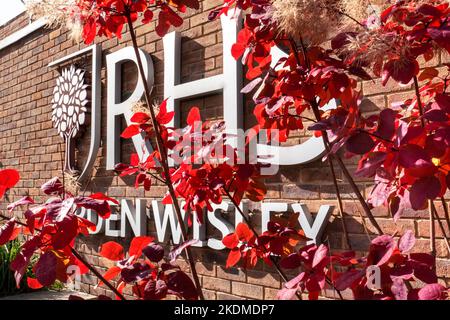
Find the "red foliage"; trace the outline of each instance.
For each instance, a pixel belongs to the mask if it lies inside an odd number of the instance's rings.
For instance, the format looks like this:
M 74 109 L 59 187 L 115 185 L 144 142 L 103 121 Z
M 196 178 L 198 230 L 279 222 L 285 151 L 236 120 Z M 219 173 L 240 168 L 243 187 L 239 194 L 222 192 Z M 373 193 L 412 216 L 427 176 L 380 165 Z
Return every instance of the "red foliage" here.
M 131 242 L 127 257 L 124 256 L 124 249 L 120 244 L 113 242 L 109 242 L 103 245 L 100 254 L 103 258 L 118 262 L 113 267 L 109 268 L 103 276 L 108 281 L 119 277 L 117 288 L 121 293 L 127 285 L 131 285 L 133 293 L 138 299 L 147 300 L 160 300 L 165 298 L 169 295 L 173 295 L 188 300 L 197 300 L 198 297 L 196 288 L 189 276 L 185 273 L 175 264 L 175 260 L 184 248 L 192 244 L 193 242 L 183 244 L 169 254 L 171 262 L 163 262 L 164 253 L 164 249 L 159 245 L 152 242 L 154 238 L 148 237 L 136 237 Z
M 82 265 L 71 251 L 75 238 L 80 234 L 88 235 L 88 230 L 95 230 L 95 225 L 89 221 L 76 215 L 76 210 L 82 207 L 94 210 L 102 217 L 108 217 L 111 211 L 108 201 L 118 203 L 113 199 L 109 198 L 102 194 L 98 193 L 88 197 L 82 196 L 75 197 L 65 192 L 59 179 L 53 178 L 42 186 L 42 192 L 53 197 L 43 204 L 37 204 L 28 196 L 8 205 L 8 210 L 12 211 L 20 207 L 26 206 L 27 208 L 24 213 L 26 227 L 22 231 L 30 236 L 21 247 L 20 251 L 11 264 L 11 268 L 15 273 L 16 282 L 18 287 L 34 253 L 39 254 L 39 259 L 34 268 L 36 279 L 29 279 L 29 285 L 34 288 L 51 285 L 56 279 L 64 282 L 68 279 L 67 268 L 71 265 L 78 265 L 82 273 L 87 272 L 86 266 Z M 0 231 L 0 245 L 4 244 L 17 236 L 19 228 L 15 228 L 15 218 L 12 218 Z
M 0 200 L 2 199 L 4 195 L 7 190 L 13 187 L 18 183 L 20 178 L 19 174 L 16 170 L 10 169 L 3 169 L 5 170 L 0 170 Z
M 442 197 L 450 186 L 449 130 L 450 96 L 447 89 L 450 83 L 450 66 L 440 72 L 434 68 L 427 68 L 419 73 L 419 61 L 429 61 L 435 56 L 437 50 L 450 51 L 449 41 L 450 11 L 448 3 L 433 2 L 426 4 L 418 2 L 398 1 L 382 12 L 380 25 L 371 31 L 362 30 L 361 35 L 374 34 L 357 50 L 346 50 L 351 38 L 356 38 L 357 32 L 350 32 L 337 35 L 331 42 L 331 49 L 319 46 L 306 47 L 302 50 L 279 31 L 270 14 L 271 6 L 268 1 L 224 1 L 223 7 L 213 12 L 210 19 L 226 13 L 233 6 L 251 11 L 245 18 L 245 26 L 240 33 L 232 52 L 236 59 L 240 58 L 247 67 L 247 79 L 253 79 L 242 92 L 247 93 L 260 86 L 254 98 L 256 105 L 254 113 L 258 122 L 256 129 L 279 130 L 276 139 L 282 142 L 287 140 L 291 132 L 303 129 L 304 111 L 313 110 L 316 117 L 320 117 L 310 128 L 318 137 L 326 132 L 330 141 L 330 151 L 334 153 L 344 146 L 349 156 L 362 155 L 356 176 L 374 177 L 376 185 L 368 200 L 372 206 L 388 205 L 397 220 L 405 208 L 411 207 L 415 210 L 426 209 L 429 200 Z M 390 78 L 400 85 L 409 85 L 417 78 L 422 82 L 418 90 L 420 99 L 414 96 L 400 105 L 393 105 L 376 115 L 365 118 L 360 111 L 361 97 L 356 85 L 359 79 L 370 79 L 369 72 L 381 78 L 384 86 Z M 270 67 L 272 47 L 280 44 L 290 48 L 289 56 L 278 61 L 275 68 Z M 390 49 L 378 52 L 375 59 L 366 60 L 376 39 L 387 39 Z M 337 102 L 337 109 L 326 111 L 323 107 L 333 100 Z
M 199 9 L 199 0 L 171 0 L 169 1 L 153 0 L 78 0 L 75 7 L 70 14 L 81 20 L 83 27 L 83 31 L 82 35 L 86 44 L 92 43 L 96 36 L 104 36 L 110 38 L 114 36 L 121 38 L 123 26 L 128 23 L 127 16 L 134 22 L 138 19 L 140 13 L 142 16 L 142 24 L 148 24 L 153 20 L 154 12 L 159 9 L 158 23 L 155 30 L 160 37 L 164 36 L 168 31 L 171 26 L 178 27 L 182 25 L 183 21 L 179 14 L 185 12 L 187 8 Z
M 165 147 L 173 152 L 170 156 L 178 166 L 171 169 L 171 179 L 177 196 L 185 200 L 184 210 L 188 212 L 196 212 L 200 220 L 204 208 L 212 210 L 211 202 L 217 204 L 221 203 L 225 190 L 230 193 L 236 203 L 240 203 L 244 195 L 256 201 L 262 200 L 266 192 L 264 184 L 259 174 L 259 165 L 240 164 L 237 151 L 226 142 L 227 136 L 223 122 L 211 123 L 207 122 L 201 123 L 199 108 L 193 107 L 190 111 L 187 118 L 187 127 L 177 131 L 166 126 L 174 116 L 173 112 L 167 112 L 165 100 L 160 106 L 157 121 Z M 140 161 L 137 154 L 132 155 L 130 164 L 118 164 L 115 169 L 119 172 L 121 176 L 136 175 L 136 188 L 142 185 L 148 191 L 152 184 L 152 178 L 159 174 L 164 181 L 161 168 L 157 164 L 161 159 L 159 153 L 155 151 L 144 161 Z M 144 133 L 147 140 L 151 141 L 155 134 L 148 115 L 144 113 L 136 113 L 132 118 L 133 123 L 125 129 L 125 133 L 132 132 L 132 135 Z M 168 192 L 163 202 L 167 204 L 172 203 L 172 198 Z

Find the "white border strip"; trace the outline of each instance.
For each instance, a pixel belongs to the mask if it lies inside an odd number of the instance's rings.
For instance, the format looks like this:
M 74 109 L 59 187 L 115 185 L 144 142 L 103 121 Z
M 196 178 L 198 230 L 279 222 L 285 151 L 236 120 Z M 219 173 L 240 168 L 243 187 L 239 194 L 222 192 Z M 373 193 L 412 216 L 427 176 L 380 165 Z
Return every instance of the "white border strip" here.
M 18 31 L 8 36 L 2 40 L 0 42 L 0 50 L 1 50 L 13 44 L 18 41 L 37 30 L 43 27 L 46 23 L 44 19 L 40 19 L 40 20 L 35 21 Z

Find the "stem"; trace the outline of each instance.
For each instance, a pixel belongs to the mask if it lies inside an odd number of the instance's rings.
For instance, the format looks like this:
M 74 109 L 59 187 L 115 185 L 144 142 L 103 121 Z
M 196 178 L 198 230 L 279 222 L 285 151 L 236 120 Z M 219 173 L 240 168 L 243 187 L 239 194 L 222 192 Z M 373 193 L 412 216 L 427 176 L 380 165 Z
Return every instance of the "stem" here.
M 71 251 L 74 256 L 81 262 L 103 283 L 110 289 L 122 300 L 126 300 L 122 293 L 121 293 L 107 280 L 103 277 L 99 271 L 85 260 L 78 251 L 71 247 Z
M 445 197 L 441 197 L 441 201 L 445 215 L 445 218 L 449 229 L 450 231 L 450 217 L 448 207 L 446 202 L 444 198 Z
M 428 201 L 430 218 L 429 217 L 430 223 L 430 246 L 431 254 L 435 256 L 436 254 L 436 240 L 435 227 L 434 216 L 433 211 L 436 211 L 437 216 L 437 212 L 433 201 L 430 200 Z M 419 84 L 417 76 L 414 76 L 414 85 L 417 102 L 420 118 L 422 128 L 425 127 L 425 121 L 423 117 L 424 113 L 423 106 L 421 99 Z
M 334 158 L 337 162 L 345 177 L 359 201 L 368 218 L 372 224 L 380 236 L 384 233 L 374 217 L 369 207 L 356 184 L 353 178 L 339 155 L 331 153 L 329 140 L 326 131 L 322 131 L 322 138 L 327 152 L 327 156 Z M 319 107 L 316 100 L 310 102 L 311 107 L 318 123 L 321 121 L 321 117 Z M 291 47 L 296 58 L 297 63 L 300 63 L 300 59 L 297 51 L 295 42 L 292 39 L 290 42 Z M 302 40 L 301 45 L 304 58 L 309 70 L 311 69 L 308 59 L 305 45 L 304 45 Z
M 110 289 L 122 300 L 126 300 L 122 293 L 121 293 L 107 280 L 102 276 L 100 272 L 96 270 L 97 269 L 84 259 L 78 251 L 71 247 L 70 246 L 71 252 L 81 263 L 82 263 L 100 280 Z M 0 214 L 0 218 L 7 220 L 11 219 L 10 218 L 2 214 Z M 23 226 L 28 227 L 26 224 L 19 221 L 16 221 L 15 223 Z M 36 229 L 36 231 L 41 231 L 40 229 Z
M 438 224 L 440 228 L 446 243 L 448 251 L 450 252 L 450 243 L 445 231 L 445 229 L 441 220 L 440 220 L 435 206 L 433 202 L 433 208 L 432 206 L 433 211 L 432 211 L 436 220 L 438 221 Z
M 343 204 L 338 184 L 334 167 L 333 161 L 331 157 L 328 157 L 329 166 L 332 174 L 334 186 L 335 186 L 336 195 L 338 200 L 339 212 L 341 219 L 342 228 L 344 233 L 344 236 L 346 241 L 346 245 L 347 249 L 351 249 L 351 246 L 344 218 L 344 213 Z
M 430 230 L 430 250 L 432 255 L 435 256 L 436 256 L 436 247 L 435 228 L 435 224 L 434 217 L 435 219 L 434 212 L 436 209 L 435 210 L 434 204 L 430 199 L 429 202 L 429 212 L 430 216 L 429 220 Z
M 163 141 L 161 137 L 159 125 L 156 120 L 155 112 L 151 105 L 150 90 L 148 86 L 147 80 L 145 77 L 144 70 L 138 47 L 136 36 L 130 14 L 129 8 L 128 8 L 125 15 L 126 17 L 138 65 L 139 72 L 144 88 L 146 102 L 150 112 L 150 116 L 153 128 L 155 132 L 156 140 L 156 144 L 161 160 L 161 164 L 163 168 L 165 183 L 168 188 L 173 204 L 182 235 L 183 242 L 187 241 L 188 237 L 188 234 L 185 227 L 184 222 L 173 185 L 171 180 L 170 171 L 167 159 L 167 153 Z M 198 275 L 195 268 L 195 264 L 190 247 L 186 247 L 184 250 L 186 255 L 197 290 L 200 299 L 204 300 L 203 292 L 202 292 Z

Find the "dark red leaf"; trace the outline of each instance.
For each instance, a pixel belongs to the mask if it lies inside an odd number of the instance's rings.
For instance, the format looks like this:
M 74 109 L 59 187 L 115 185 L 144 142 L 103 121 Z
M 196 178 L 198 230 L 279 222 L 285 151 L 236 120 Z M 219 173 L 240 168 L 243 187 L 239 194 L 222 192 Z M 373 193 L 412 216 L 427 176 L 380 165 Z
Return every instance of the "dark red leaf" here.
M 55 281 L 57 276 L 57 257 L 52 251 L 48 251 L 41 255 L 41 256 L 35 267 L 35 271 L 36 277 L 39 282 L 42 286 L 48 286 L 52 285 Z
M 161 245 L 155 244 L 151 244 L 147 246 L 146 246 L 142 251 L 145 256 L 151 261 L 157 263 L 161 261 L 164 257 L 164 249 Z
M 433 176 L 421 178 L 414 183 L 411 188 L 410 195 L 410 201 L 413 209 L 418 210 L 422 209 L 426 207 L 426 200 L 433 200 L 438 197 L 441 190 L 441 185 L 439 179 Z
M 296 253 L 294 253 L 282 259 L 280 263 L 281 267 L 287 269 L 294 269 L 300 267 L 302 261 L 298 254 Z
M 374 148 L 375 144 L 375 143 L 370 135 L 364 132 L 360 132 L 353 135 L 347 140 L 346 145 L 347 151 L 348 151 L 355 154 L 361 155 L 366 153 L 370 151 Z
M 147 300 L 161 300 L 165 298 L 167 294 L 168 290 L 168 288 L 166 282 L 162 280 L 156 280 L 150 279 L 147 283 L 144 290 L 144 299 Z
M 14 217 L 7 222 L 7 223 L 0 227 L 0 247 L 8 242 L 9 242 L 14 232 L 15 228 L 15 219 Z
M 167 286 L 169 290 L 175 293 L 186 300 L 198 300 L 198 294 L 195 286 L 191 279 L 188 275 L 181 271 L 176 271 L 171 273 L 167 277 Z
M 355 282 L 360 280 L 364 275 L 365 274 L 364 270 L 356 270 L 352 269 L 340 275 L 337 279 L 335 283 L 335 285 L 336 289 L 342 291 L 347 289 L 351 287 Z
M 395 121 L 397 116 L 397 112 L 396 112 L 391 109 L 385 109 L 381 111 L 379 118 L 379 122 L 376 134 L 384 139 L 389 140 L 393 137 L 394 134 L 396 129 L 395 126 Z

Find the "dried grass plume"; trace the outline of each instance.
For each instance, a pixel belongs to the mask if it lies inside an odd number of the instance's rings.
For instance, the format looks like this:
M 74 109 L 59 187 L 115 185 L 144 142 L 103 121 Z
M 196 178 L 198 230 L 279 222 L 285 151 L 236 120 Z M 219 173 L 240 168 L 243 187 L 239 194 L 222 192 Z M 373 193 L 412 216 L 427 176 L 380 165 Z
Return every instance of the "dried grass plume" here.
M 66 27 L 70 32 L 69 36 L 77 42 L 81 41 L 82 28 L 81 19 L 81 13 L 76 0 L 25 0 L 26 11 L 32 19 L 45 19 L 47 28 L 57 28 Z

